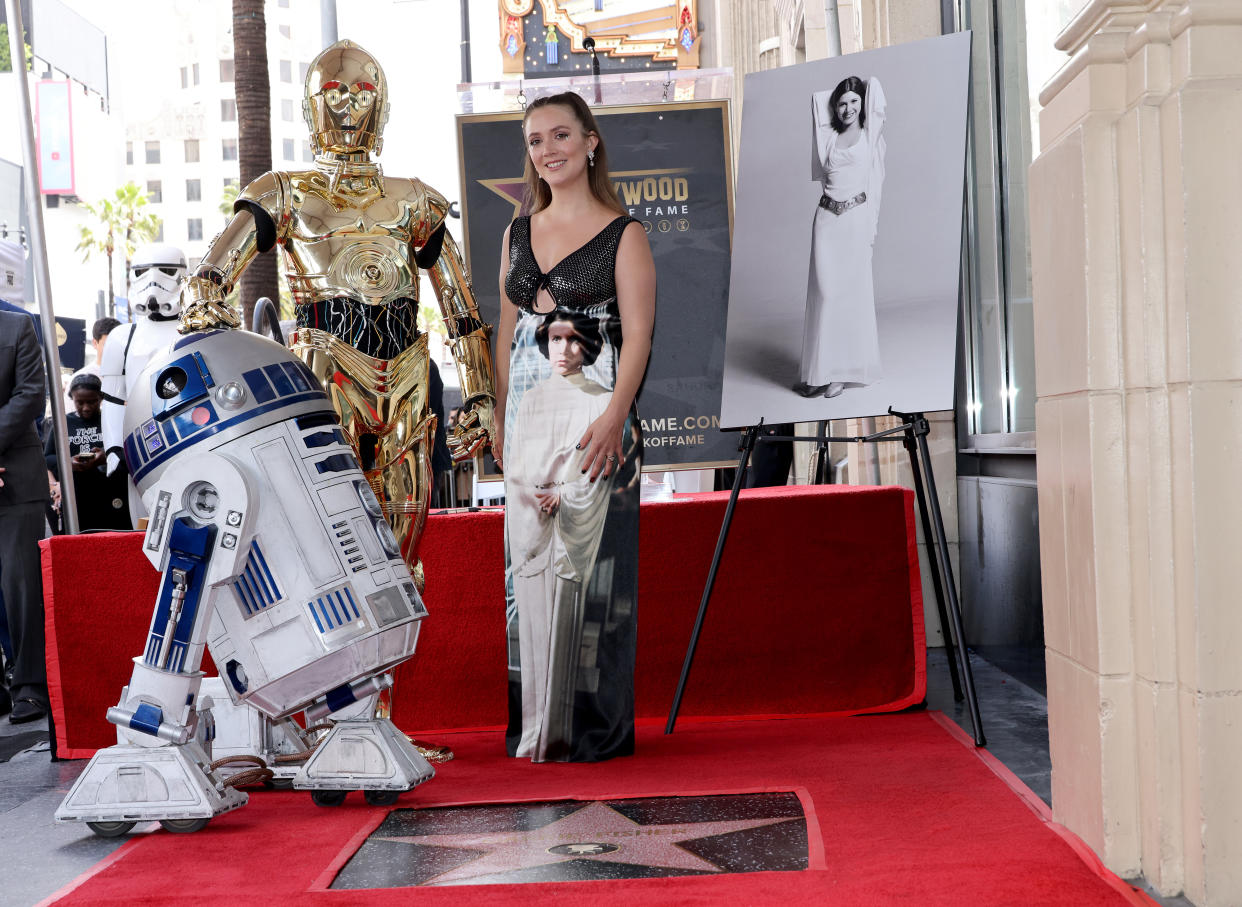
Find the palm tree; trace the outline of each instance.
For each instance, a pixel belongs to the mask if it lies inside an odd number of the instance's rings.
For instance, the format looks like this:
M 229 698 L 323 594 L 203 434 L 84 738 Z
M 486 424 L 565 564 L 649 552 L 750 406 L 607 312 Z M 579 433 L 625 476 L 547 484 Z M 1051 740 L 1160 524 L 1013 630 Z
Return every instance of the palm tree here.
M 143 210 L 149 203 L 148 194 L 132 181 L 116 189 L 112 197 L 106 197 L 95 203 L 85 202 L 80 203 L 97 221 L 93 228 L 87 225 L 80 226 L 80 240 L 75 250 L 83 251 L 83 260 L 87 261 L 96 253 L 102 253 L 106 256 L 108 301 L 107 311 L 111 315 L 115 313 L 115 298 L 113 282 L 113 269 L 114 255 L 119 247 L 124 259 L 127 297 L 130 283 L 130 263 L 137 243 L 153 241 L 159 234 L 163 222 L 157 215 Z
M 10 46 L 8 24 L 0 21 L 0 72 L 12 72 L 11 50 Z M 30 44 L 25 42 L 26 70 L 30 69 L 32 54 Z
M 241 185 L 245 185 L 272 169 L 270 90 L 264 9 L 264 0 L 233 0 L 233 26 L 235 94 L 239 128 L 239 160 Z M 254 258 L 240 280 L 244 325 L 251 325 L 255 300 L 262 296 L 278 300 L 277 263 L 274 255 L 261 255 Z
M 230 182 L 224 186 L 218 210 L 224 215 L 225 225 L 232 219 L 234 212 L 234 206 L 240 194 L 240 190 L 238 185 Z

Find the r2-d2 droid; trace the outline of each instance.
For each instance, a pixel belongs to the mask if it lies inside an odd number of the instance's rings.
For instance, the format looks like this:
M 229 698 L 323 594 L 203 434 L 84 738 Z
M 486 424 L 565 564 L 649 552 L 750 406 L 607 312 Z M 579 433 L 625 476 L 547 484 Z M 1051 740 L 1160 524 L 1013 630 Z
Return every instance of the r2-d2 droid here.
M 124 835 L 137 821 L 158 820 L 170 831 L 197 831 L 213 816 L 241 807 L 248 799 L 211 768 L 210 744 L 213 731 L 209 708 L 198 708 L 203 648 L 208 644 L 230 700 L 255 707 L 275 724 L 304 709 L 311 721 L 330 713 L 342 714 L 293 777 L 293 787 L 309 790 L 320 805 L 337 805 L 349 790 L 364 790 L 370 803 L 383 804 L 432 777 L 435 771 L 390 721 L 351 705 L 385 688 L 391 668 L 412 656 L 425 609 L 391 531 L 326 398 L 305 366 L 279 344 L 243 331 L 215 331 L 185 336 L 149 365 L 126 405 L 124 450 L 128 466 L 151 515 L 142 550 L 163 575 L 149 635 L 118 705 L 106 715 L 118 728 L 118 744 L 96 754 L 55 814 L 58 821 L 86 821 L 98 835 Z

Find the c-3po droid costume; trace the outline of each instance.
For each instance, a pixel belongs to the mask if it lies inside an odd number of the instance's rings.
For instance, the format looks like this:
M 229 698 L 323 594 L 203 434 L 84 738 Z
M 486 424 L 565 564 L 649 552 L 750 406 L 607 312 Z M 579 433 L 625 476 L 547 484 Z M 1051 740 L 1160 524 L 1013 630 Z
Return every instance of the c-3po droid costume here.
M 432 482 L 430 464 L 435 425 L 428 398 L 429 368 L 427 337 L 417 327 L 420 271 L 426 270 L 438 298 L 461 383 L 462 416 L 448 443 L 457 459 L 473 455 L 492 434 L 494 397 L 487 326 L 481 322 L 458 247 L 446 228 L 447 200 L 419 180 L 385 176 L 370 154 L 379 153 L 388 112 L 386 79 L 375 58 L 348 40 L 324 49 L 308 69 L 304 110 L 316 156 L 313 170 L 268 173 L 248 185 L 237 199 L 234 219 L 214 242 L 186 287 L 182 331 L 239 324 L 224 300 L 254 256 L 279 245 L 298 320 L 289 344 L 328 394 L 421 588 L 417 549 L 426 516 Z

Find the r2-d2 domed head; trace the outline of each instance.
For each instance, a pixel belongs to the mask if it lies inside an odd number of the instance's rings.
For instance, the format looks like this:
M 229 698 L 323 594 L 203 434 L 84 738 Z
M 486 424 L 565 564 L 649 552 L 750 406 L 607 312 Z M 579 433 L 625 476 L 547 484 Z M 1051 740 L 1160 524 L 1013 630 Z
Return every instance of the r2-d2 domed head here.
M 309 66 L 305 88 L 303 110 L 316 153 L 334 153 L 381 152 L 382 133 L 388 117 L 387 83 L 382 69 L 371 54 L 349 40 L 341 40 L 322 51 Z
M 187 270 L 186 258 L 183 252 L 175 246 L 159 243 L 139 247 L 135 252 L 130 265 L 130 291 L 131 307 L 136 317 L 164 321 L 179 317 L 181 307 L 180 296 L 180 283 Z

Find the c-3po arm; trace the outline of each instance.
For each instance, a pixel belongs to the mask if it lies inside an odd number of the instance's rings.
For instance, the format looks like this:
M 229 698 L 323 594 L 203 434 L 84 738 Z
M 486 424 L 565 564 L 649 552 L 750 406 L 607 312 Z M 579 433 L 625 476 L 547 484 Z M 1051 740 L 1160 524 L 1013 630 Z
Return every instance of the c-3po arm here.
M 182 313 L 178 330 L 183 334 L 218 328 L 236 328 L 241 326 L 240 316 L 226 301 L 242 274 L 257 254 L 271 250 L 276 244 L 277 222 L 273 215 L 281 209 L 288 190 L 279 173 L 267 173 L 255 180 L 245 188 L 235 203 L 235 215 L 222 232 L 218 234 L 193 274 L 186 279 L 182 291 Z
M 438 300 L 459 377 L 462 395 L 462 414 L 448 441 L 454 457 L 459 460 L 470 458 L 490 441 L 494 433 L 495 394 L 489 340 L 492 327 L 480 319 L 469 276 L 458 246 L 444 224 L 449 205 L 443 197 L 428 187 L 427 198 L 431 215 L 437 223 L 431 239 L 418 254 L 419 264 L 426 268 Z M 427 260 L 438 246 L 438 254 L 433 263 Z

